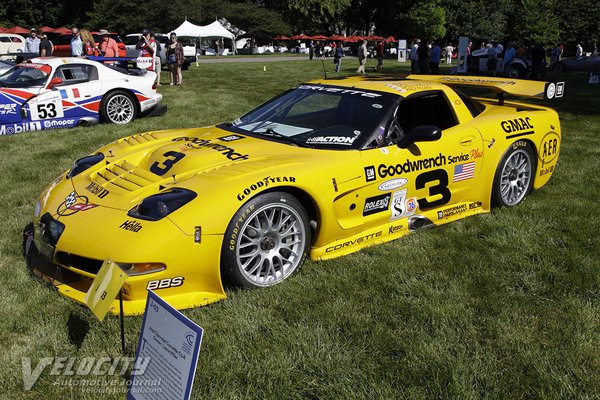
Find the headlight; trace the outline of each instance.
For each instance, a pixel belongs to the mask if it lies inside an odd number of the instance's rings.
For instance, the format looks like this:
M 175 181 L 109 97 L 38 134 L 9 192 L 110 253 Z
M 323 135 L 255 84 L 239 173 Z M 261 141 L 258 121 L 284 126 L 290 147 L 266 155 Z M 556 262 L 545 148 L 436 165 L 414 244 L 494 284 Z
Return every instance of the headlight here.
M 60 222 L 56 220 L 48 213 L 45 213 L 41 218 L 38 224 L 39 224 L 42 229 L 42 237 L 45 242 L 53 246 L 57 246 L 56 245 L 66 226 Z
M 162 263 L 119 263 L 119 265 L 124 272 L 129 276 L 134 276 L 152 273 L 158 272 L 163 270 L 167 267 Z
M 100 162 L 104 159 L 104 154 L 100 153 L 81 158 L 75 161 L 67 174 L 67 178 L 71 179 L 94 165 Z
M 194 192 L 186 189 L 176 188 L 172 188 L 172 189 L 147 197 L 138 205 L 129 211 L 128 215 L 132 217 L 152 221 L 156 221 L 161 219 L 183 206 L 192 200 L 198 195 Z

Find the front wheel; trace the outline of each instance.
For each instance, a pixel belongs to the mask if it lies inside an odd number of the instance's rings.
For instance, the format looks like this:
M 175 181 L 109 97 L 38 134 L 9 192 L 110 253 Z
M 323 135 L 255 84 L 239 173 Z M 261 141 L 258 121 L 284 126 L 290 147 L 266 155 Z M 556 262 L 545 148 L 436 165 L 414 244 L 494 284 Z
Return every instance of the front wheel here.
M 114 124 L 126 124 L 134 120 L 137 115 L 137 106 L 135 101 L 129 93 L 118 90 L 108 94 L 103 98 L 101 106 L 101 111 L 103 119 Z
M 533 175 L 535 170 L 534 159 L 535 161 L 534 153 L 530 144 L 524 141 L 517 141 L 510 146 L 503 156 L 496 172 L 493 186 L 492 199 L 494 205 L 502 207 L 510 207 L 521 203 L 531 190 L 533 182 Z
M 289 194 L 282 192 L 274 192 L 261 195 L 251 200 L 238 210 L 228 227 L 225 235 L 221 257 L 221 270 L 227 281 L 235 286 L 247 288 L 269 287 L 281 282 L 298 270 L 306 257 L 311 239 L 311 234 L 308 215 L 297 199 Z

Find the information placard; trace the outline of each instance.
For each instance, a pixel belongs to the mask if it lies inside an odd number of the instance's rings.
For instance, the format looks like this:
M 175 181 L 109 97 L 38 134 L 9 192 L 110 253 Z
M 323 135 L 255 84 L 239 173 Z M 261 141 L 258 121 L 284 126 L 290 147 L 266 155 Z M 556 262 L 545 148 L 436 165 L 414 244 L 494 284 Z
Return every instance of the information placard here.
M 117 264 L 110 260 L 105 260 L 84 298 L 85 303 L 99 320 L 102 321 L 109 310 L 127 278 L 127 275 Z
M 144 317 L 130 386 L 128 390 L 127 400 L 186 400 L 190 398 L 203 333 L 203 329 L 171 306 L 149 289 Z M 140 359 L 150 359 L 142 374 L 137 376 L 135 367 Z

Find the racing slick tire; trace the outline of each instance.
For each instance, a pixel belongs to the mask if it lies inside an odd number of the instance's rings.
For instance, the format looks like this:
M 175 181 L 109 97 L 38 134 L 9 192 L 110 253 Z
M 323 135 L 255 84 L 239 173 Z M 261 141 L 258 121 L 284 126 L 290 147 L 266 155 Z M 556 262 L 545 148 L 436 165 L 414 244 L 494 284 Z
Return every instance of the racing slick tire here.
M 129 93 L 119 90 L 109 92 L 102 100 L 100 108 L 102 117 L 104 120 L 111 123 L 120 125 L 129 123 L 135 119 L 137 115 L 137 109 L 138 107 L 135 99 Z
M 311 232 L 307 212 L 296 198 L 286 192 L 270 192 L 255 197 L 241 207 L 230 222 L 225 234 L 221 255 L 221 268 L 222 276 L 228 284 L 243 288 L 258 288 L 272 286 L 283 281 L 297 271 L 305 260 L 311 241 Z
M 502 207 L 511 207 L 517 205 L 522 202 L 532 189 L 533 181 L 535 170 L 535 157 L 534 152 L 530 144 L 524 141 L 518 141 L 510 145 L 504 154 L 499 164 L 495 175 L 492 192 L 492 201 L 495 206 Z

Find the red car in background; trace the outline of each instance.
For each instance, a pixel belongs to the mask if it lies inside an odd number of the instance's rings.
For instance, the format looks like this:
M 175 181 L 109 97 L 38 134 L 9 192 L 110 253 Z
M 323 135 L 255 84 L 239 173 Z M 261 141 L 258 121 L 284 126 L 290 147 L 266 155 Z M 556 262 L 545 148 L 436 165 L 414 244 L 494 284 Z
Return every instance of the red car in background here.
M 54 41 L 54 49 L 53 56 L 62 57 L 67 57 L 71 56 L 71 48 L 70 43 L 72 38 L 72 34 L 60 34 Z M 120 37 L 117 33 L 111 32 L 110 37 L 116 41 L 119 49 L 119 56 L 125 57 L 126 53 L 126 48 Z M 98 32 L 91 32 L 95 42 L 98 47 L 101 38 L 98 34 Z

